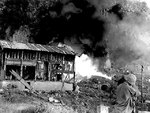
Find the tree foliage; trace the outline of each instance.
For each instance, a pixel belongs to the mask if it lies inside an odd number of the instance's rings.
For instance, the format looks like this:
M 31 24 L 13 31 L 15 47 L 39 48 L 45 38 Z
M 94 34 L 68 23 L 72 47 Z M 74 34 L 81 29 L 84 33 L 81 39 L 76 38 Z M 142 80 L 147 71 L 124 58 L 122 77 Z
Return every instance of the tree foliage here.
M 1 31 L 0 29 L 1 34 L 1 38 L 7 39 L 8 36 L 10 38 L 15 32 L 17 29 L 18 31 L 21 26 L 29 26 L 29 29 L 36 29 L 38 24 L 39 26 L 40 24 L 44 19 L 45 22 L 44 18 L 46 19 L 49 12 L 50 7 L 52 8 L 53 6 L 57 7 L 53 4 L 57 1 L 43 0 L 45 1 L 39 0 L 3 0 L 3 2 L 1 2 L 0 13 L 0 23 Z M 40 26 L 38 30 L 42 29 L 40 28 Z M 54 10 L 56 9 L 51 9 Z M 51 16 L 50 14 L 49 17 Z M 44 24 L 43 22 L 42 24 Z M 33 33 L 34 35 L 34 32 Z
M 129 10 L 133 9 L 131 3 L 131 8 L 129 6 L 126 2 L 119 2 L 118 0 L 114 0 L 106 2 L 102 0 L 0 0 L 0 39 L 9 39 L 13 37 L 13 34 L 22 28 L 27 26 L 30 32 L 30 36 L 37 43 L 41 43 L 46 44 L 50 42 L 50 41 L 55 42 L 64 42 L 64 40 L 69 40 L 74 42 L 72 43 L 80 44 L 81 46 L 80 48 L 84 50 L 85 53 L 92 53 L 93 56 L 97 57 L 101 56 L 105 56 L 107 52 L 106 50 L 107 42 L 104 38 L 110 26 L 106 27 L 110 23 L 114 23 L 123 20 L 126 15 L 126 12 L 132 12 Z M 141 10 L 144 8 L 140 8 L 140 12 Z M 136 11 L 137 7 L 133 12 Z
M 16 30 L 20 28 L 20 26 L 25 25 L 27 25 L 29 21 L 28 14 L 27 16 L 28 4 L 29 4 L 27 0 L 4 0 L 3 3 L 4 4 L 0 3 L 2 4 L 0 9 L 1 9 L 0 16 L 1 34 L 1 38 L 3 38 L 7 35 L 8 37 L 13 35 L 13 34 L 15 31 Z
M 2 39 L 7 39 L 12 38 L 13 34 L 20 29 L 20 27 L 28 26 L 30 33 L 30 37 L 32 37 L 36 43 L 42 43 L 46 44 L 51 41 L 53 40 L 58 42 L 62 42 L 65 40 L 63 39 L 71 40 L 70 36 L 71 37 L 75 37 L 76 39 L 77 40 L 73 43 L 78 43 L 84 45 L 82 46 L 85 51 L 89 51 L 89 53 L 95 51 L 95 53 L 101 53 L 96 50 L 102 50 L 106 49 L 100 46 L 97 46 L 97 42 L 101 41 L 105 30 L 104 27 L 104 22 L 99 19 L 94 17 L 94 13 L 96 12 L 96 7 L 90 3 L 86 0 L 3 0 L 0 4 L 0 37 Z M 87 39 L 87 41 L 84 40 Z

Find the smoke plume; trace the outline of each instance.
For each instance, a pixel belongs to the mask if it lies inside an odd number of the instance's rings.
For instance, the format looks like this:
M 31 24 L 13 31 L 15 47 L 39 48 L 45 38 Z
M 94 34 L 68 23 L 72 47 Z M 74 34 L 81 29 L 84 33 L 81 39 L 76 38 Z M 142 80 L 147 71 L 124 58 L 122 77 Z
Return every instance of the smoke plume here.
M 149 44 L 150 46 L 150 40 L 149 36 L 150 36 L 149 30 L 150 26 L 149 9 L 146 3 L 145 2 L 125 0 L 111 0 L 113 1 L 107 0 L 87 0 L 87 1 L 94 10 L 92 11 L 90 15 L 84 17 L 83 23 L 81 23 L 81 28 L 85 30 L 84 31 L 82 35 L 81 34 L 77 41 L 76 42 L 81 44 L 80 49 L 92 57 L 101 59 L 109 54 L 110 55 L 110 59 L 114 67 L 123 67 L 129 63 L 136 60 L 141 59 L 146 60 L 149 55 L 150 49 Z M 102 59 L 98 61 L 102 64 Z M 79 29 L 82 31 L 80 28 Z
M 149 33 L 150 25 L 150 11 L 149 6 L 150 6 L 146 0 L 64 0 L 63 4 L 64 4 L 62 12 L 62 18 L 57 20 L 57 24 L 59 29 L 57 29 L 58 37 L 55 41 L 60 41 L 72 46 L 76 49 L 78 53 L 83 53 L 89 56 L 93 59 L 94 64 L 96 58 L 96 64 L 99 63 L 98 65 L 100 69 L 104 67 L 104 65 L 109 63 L 109 67 L 111 67 L 110 62 L 111 62 L 113 66 L 118 68 L 126 66 L 127 64 L 135 61 L 141 59 L 149 61 L 148 57 L 150 52 L 150 31 Z
M 147 13 L 143 11 L 145 10 L 141 8 L 145 7 L 141 5 L 141 6 L 138 10 L 136 9 L 129 12 L 124 12 L 122 11 L 123 15 L 122 18 L 113 17 L 117 19 L 114 19 L 114 20 L 107 24 L 107 31 L 108 31 L 105 36 L 105 37 L 107 40 L 107 46 L 109 49 L 111 58 L 115 65 L 121 67 L 126 65 L 131 62 L 141 58 L 147 58 L 149 54 L 148 54 L 150 50 L 149 46 L 150 42 L 149 44 L 150 37 L 149 39 L 150 34 L 149 31 L 150 26 L 150 22 L 146 14 Z M 123 10 L 127 11 L 125 9 L 121 9 Z M 136 3 L 132 4 L 135 5 L 135 4 Z

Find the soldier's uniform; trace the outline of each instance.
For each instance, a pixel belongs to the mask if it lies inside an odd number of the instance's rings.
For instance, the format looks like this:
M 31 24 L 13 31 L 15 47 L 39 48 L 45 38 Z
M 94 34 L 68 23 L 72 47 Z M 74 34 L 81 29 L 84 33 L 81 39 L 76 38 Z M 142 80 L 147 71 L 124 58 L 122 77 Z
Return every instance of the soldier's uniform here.
M 138 97 L 136 96 L 140 95 L 140 93 L 138 89 L 135 84 L 136 82 L 136 76 L 132 74 L 129 74 L 124 76 L 125 80 L 126 81 L 122 83 L 117 87 L 116 94 L 117 98 L 116 103 L 114 106 L 114 108 L 112 112 L 113 113 L 132 113 L 132 112 L 134 109 L 134 104 L 135 102 L 134 97 Z

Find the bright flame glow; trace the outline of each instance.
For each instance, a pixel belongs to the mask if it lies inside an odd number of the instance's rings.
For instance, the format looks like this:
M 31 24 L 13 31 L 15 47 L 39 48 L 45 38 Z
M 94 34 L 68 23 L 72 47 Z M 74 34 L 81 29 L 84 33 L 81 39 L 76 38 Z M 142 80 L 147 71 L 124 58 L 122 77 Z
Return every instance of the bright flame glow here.
M 139 35 L 140 36 L 140 40 L 144 42 L 147 46 L 150 46 L 150 37 L 149 39 L 150 35 L 148 32 L 144 32 Z
M 97 112 L 100 113 L 109 113 L 109 107 L 107 106 L 101 105 L 97 107 Z
M 148 8 L 150 8 L 150 0 L 139 0 L 139 2 L 145 2 L 146 3 Z
M 2 87 L 8 86 L 6 85 L 8 84 L 7 81 L 2 81 Z
M 130 0 L 128 1 L 137 2 L 142 2 L 146 3 L 147 7 L 150 8 L 150 0 Z
M 87 76 L 85 77 L 89 78 L 93 75 L 104 77 L 108 79 L 110 79 L 112 78 L 107 76 L 107 75 L 100 72 L 99 73 L 97 66 L 98 68 L 98 64 L 94 63 L 96 64 L 94 64 L 92 59 L 88 56 L 84 54 L 83 53 L 80 57 L 76 56 L 75 63 L 75 71 L 77 75 L 80 75 L 84 77 Z

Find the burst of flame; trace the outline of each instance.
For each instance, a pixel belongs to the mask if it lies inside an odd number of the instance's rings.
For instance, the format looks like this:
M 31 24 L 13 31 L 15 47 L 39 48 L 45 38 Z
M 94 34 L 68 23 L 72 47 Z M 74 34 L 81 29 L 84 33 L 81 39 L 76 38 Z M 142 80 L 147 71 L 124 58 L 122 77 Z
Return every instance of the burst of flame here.
M 94 60 L 88 56 L 84 54 L 83 53 L 80 57 L 76 56 L 75 63 L 75 71 L 77 75 L 81 75 L 81 76 L 89 78 L 93 75 L 104 77 L 108 79 L 111 79 L 111 77 L 109 77 L 105 74 L 104 74 L 99 71 L 98 70 L 98 63 L 92 61 Z
M 138 2 L 142 2 L 146 3 L 147 7 L 150 8 L 150 1 L 148 0 L 131 0 L 129 1 Z
M 108 106 L 100 105 L 101 106 L 97 106 L 97 112 L 100 113 L 108 113 L 109 111 L 109 107 Z

